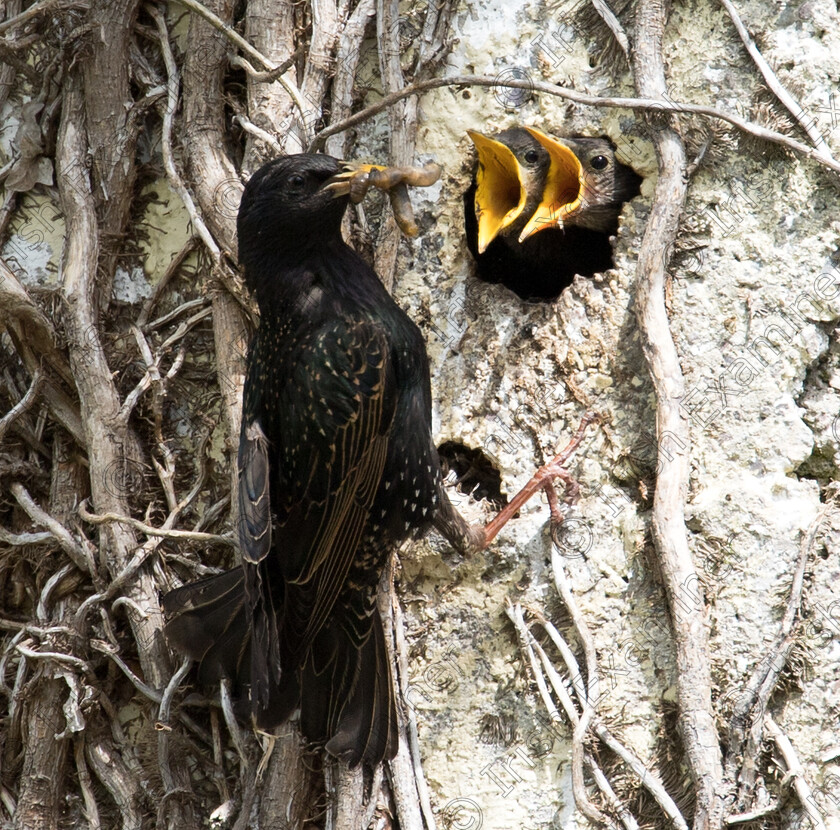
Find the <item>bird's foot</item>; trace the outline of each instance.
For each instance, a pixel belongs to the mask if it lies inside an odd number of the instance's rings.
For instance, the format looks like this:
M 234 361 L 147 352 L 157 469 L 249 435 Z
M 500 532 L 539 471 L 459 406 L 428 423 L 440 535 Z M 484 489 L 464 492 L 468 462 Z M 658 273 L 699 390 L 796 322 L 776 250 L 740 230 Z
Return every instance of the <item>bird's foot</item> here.
M 406 235 L 415 236 L 418 230 L 414 219 L 407 188 L 411 186 L 427 187 L 438 181 L 442 170 L 437 164 L 429 163 L 421 167 L 400 166 L 394 167 L 353 162 L 344 162 L 345 169 L 330 179 L 324 188 L 333 192 L 336 197 L 348 195 L 354 204 L 361 202 L 371 187 L 387 191 L 397 224 Z
M 536 492 L 542 489 L 546 492 L 551 513 L 552 534 L 556 532 L 564 520 L 559 498 L 554 486 L 554 479 L 559 478 L 563 480 L 565 487 L 563 502 L 569 504 L 576 502 L 580 493 L 580 486 L 564 465 L 582 442 L 587 427 L 599 419 L 593 412 L 586 412 L 574 436 L 565 449 L 548 463 L 539 468 L 530 481 L 519 491 L 496 517 L 484 526 L 468 523 L 447 498 L 443 498 L 434 520 L 436 529 L 462 554 L 471 555 L 485 550 L 504 526 Z
M 587 427 L 599 418 L 591 411 L 585 414 L 575 434 L 567 446 L 554 458 L 548 463 L 539 468 L 531 479 L 510 501 L 500 513 L 483 528 L 484 536 L 484 547 L 490 544 L 504 526 L 534 494 L 541 490 L 546 492 L 551 514 L 552 530 L 556 529 L 564 520 L 560 505 L 560 501 L 554 486 L 554 479 L 561 478 L 565 484 L 564 503 L 573 504 L 578 500 L 580 493 L 580 485 L 564 466 L 567 461 L 582 442 Z

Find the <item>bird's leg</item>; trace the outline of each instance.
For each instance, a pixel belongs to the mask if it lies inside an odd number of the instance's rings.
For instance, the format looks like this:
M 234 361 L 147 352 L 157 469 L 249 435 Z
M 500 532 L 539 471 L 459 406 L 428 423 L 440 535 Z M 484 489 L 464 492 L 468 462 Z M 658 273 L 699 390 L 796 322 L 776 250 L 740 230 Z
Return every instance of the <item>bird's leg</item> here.
M 565 502 L 574 503 L 579 497 L 580 485 L 563 466 L 569 458 L 582 442 L 587 426 L 596 419 L 595 413 L 586 412 L 577 431 L 567 446 L 547 464 L 540 467 L 528 483 L 516 494 L 499 514 L 484 527 L 485 545 L 489 545 L 504 526 L 536 492 L 542 489 L 546 490 L 553 523 L 559 523 L 563 521 L 559 506 L 559 502 L 553 483 L 553 478 L 562 478 L 565 483 Z
M 564 502 L 571 503 L 577 501 L 580 491 L 580 485 L 563 466 L 582 442 L 587 427 L 598 418 L 593 412 L 586 412 L 575 434 L 567 446 L 547 464 L 540 467 L 531 479 L 489 523 L 482 527 L 471 525 L 465 521 L 450 503 L 442 504 L 435 521 L 436 528 L 458 549 L 466 553 L 474 553 L 485 549 L 495 538 L 504 526 L 536 492 L 542 489 L 546 492 L 550 508 L 552 525 L 556 528 L 563 520 L 559 500 L 553 482 L 554 478 L 561 478 L 565 484 Z

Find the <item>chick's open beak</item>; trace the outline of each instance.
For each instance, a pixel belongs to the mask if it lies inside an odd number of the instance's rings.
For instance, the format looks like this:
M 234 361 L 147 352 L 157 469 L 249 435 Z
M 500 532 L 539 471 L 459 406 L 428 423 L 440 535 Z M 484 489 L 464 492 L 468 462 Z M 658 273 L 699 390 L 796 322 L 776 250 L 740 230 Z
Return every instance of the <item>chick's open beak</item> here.
M 534 233 L 552 226 L 563 228 L 563 219 L 580 208 L 585 184 L 582 165 L 576 155 L 565 145 L 536 129 L 524 128 L 539 142 L 550 155 L 550 164 L 541 201 L 517 239 L 521 243 Z
M 467 131 L 477 150 L 479 166 L 476 176 L 475 211 L 478 222 L 478 252 L 483 253 L 496 236 L 519 216 L 526 202 L 527 194 L 523 183 L 519 164 L 513 152 L 504 144 L 475 131 Z

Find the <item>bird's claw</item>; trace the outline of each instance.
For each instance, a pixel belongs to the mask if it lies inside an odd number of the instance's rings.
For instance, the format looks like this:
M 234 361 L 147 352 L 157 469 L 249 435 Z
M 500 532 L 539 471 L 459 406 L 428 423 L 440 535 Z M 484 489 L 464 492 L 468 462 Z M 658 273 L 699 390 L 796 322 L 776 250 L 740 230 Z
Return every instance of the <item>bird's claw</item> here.
M 332 191 L 335 197 L 348 195 L 354 204 L 361 202 L 371 187 L 388 192 L 389 198 L 396 221 L 401 230 L 408 236 L 415 236 L 418 230 L 414 219 L 407 189 L 408 185 L 426 187 L 432 185 L 440 178 L 441 168 L 436 163 L 428 163 L 422 167 L 390 167 L 352 162 L 345 162 L 345 169 L 334 177 L 325 185 L 325 189 Z

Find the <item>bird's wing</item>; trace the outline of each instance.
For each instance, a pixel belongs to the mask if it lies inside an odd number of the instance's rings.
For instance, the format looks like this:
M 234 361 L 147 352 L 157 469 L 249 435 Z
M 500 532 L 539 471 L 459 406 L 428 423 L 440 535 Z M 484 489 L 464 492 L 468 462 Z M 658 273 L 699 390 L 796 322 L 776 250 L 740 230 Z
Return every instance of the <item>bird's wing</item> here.
M 270 478 L 272 493 L 271 564 L 263 571 L 246 567 L 246 580 L 251 582 L 250 596 L 265 595 L 258 585 L 264 577 L 272 579 L 277 565 L 285 583 L 282 614 L 283 640 L 302 655 L 328 617 L 344 584 L 362 535 L 382 475 L 397 395 L 396 381 L 389 340 L 381 328 L 372 323 L 336 320 L 310 337 L 292 367 L 277 400 L 264 401 L 283 416 L 269 431 L 270 445 L 258 433 L 252 445 L 246 442 L 240 475 L 250 502 L 243 511 L 243 525 L 259 531 L 266 517 L 263 482 Z M 249 563 L 267 556 L 265 537 L 255 534 L 245 558 Z M 268 457 L 275 466 L 268 471 L 263 468 Z M 250 520 L 249 508 L 258 515 Z
M 238 458 L 239 494 L 239 506 L 240 518 L 238 531 L 241 553 L 244 560 L 251 563 L 260 562 L 267 556 L 271 546 L 271 525 L 269 443 L 260 421 L 255 419 L 242 425 Z

